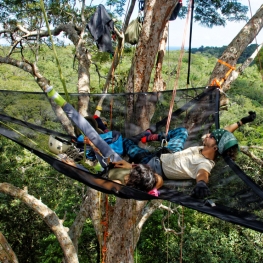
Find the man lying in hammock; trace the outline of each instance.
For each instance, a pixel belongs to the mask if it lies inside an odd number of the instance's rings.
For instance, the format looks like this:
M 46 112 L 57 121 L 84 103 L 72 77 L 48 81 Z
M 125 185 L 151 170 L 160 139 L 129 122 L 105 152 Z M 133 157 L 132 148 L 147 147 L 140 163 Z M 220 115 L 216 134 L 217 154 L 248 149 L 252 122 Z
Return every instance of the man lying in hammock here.
M 152 153 L 145 149 L 139 147 L 136 142 L 142 137 L 144 141 L 150 141 L 152 137 L 156 137 L 159 135 L 153 135 L 150 130 L 147 130 L 141 134 L 129 139 L 124 139 L 123 144 L 124 151 L 129 157 L 132 162 L 146 163 L 157 173 L 162 176 L 164 180 L 169 179 L 173 180 L 186 179 L 196 179 L 196 185 L 192 192 L 192 196 L 198 198 L 203 198 L 209 195 L 210 191 L 207 185 L 211 171 L 215 164 L 215 160 L 218 155 L 228 155 L 233 160 L 235 160 L 238 150 L 238 141 L 232 133 L 240 126 L 252 121 L 257 117 L 255 112 L 250 111 L 248 116 L 241 119 L 241 120 L 222 129 L 217 129 L 202 137 L 203 146 L 198 146 L 190 147 L 184 150 L 184 144 L 187 138 L 187 130 L 184 128 L 179 128 L 169 131 L 167 137 L 168 145 L 163 149 L 166 149 L 166 153 Z M 120 167 L 122 166 L 121 162 L 117 162 L 114 167 Z
M 163 179 L 170 179 L 174 180 L 183 179 L 196 179 L 196 185 L 193 190 L 192 196 L 199 198 L 203 198 L 211 194 L 207 185 L 210 173 L 215 164 L 214 161 L 218 154 L 227 154 L 234 160 L 238 150 L 238 141 L 232 133 L 239 127 L 244 124 L 253 121 L 256 117 L 256 112 L 249 112 L 249 116 L 244 117 L 239 121 L 222 129 L 215 130 L 210 134 L 203 136 L 203 146 L 196 146 L 183 150 L 184 144 L 187 137 L 187 132 L 185 128 L 179 128 L 169 131 L 167 138 L 168 142 L 167 150 L 171 153 L 164 153 L 157 155 L 139 147 L 132 139 L 124 139 L 124 149 L 127 155 L 133 160 L 139 160 L 138 163 L 147 164 L 150 168 L 148 176 L 144 178 L 139 176 L 132 178 L 132 173 L 124 180 L 119 180 L 121 182 L 147 192 L 154 188 L 162 187 Z M 82 131 L 88 137 L 85 142 L 90 144 L 92 142 L 99 151 L 95 150 L 97 158 L 103 167 L 108 166 L 103 156 L 110 157 L 112 162 L 116 168 L 135 169 L 140 166 L 135 167 L 123 160 L 117 153 L 113 151 L 84 118 L 51 87 L 48 87 L 46 91 L 49 97 L 53 99 L 65 112 L 68 116 Z M 151 189 L 145 186 L 148 181 L 152 181 Z M 141 135 L 143 137 L 151 135 L 149 130 Z M 126 181 L 130 178 L 130 184 Z
M 102 167 L 106 167 L 108 164 L 107 158 L 113 163 L 118 163 L 117 168 L 121 165 L 120 173 L 110 173 L 109 178 L 114 181 L 118 182 L 149 193 L 155 195 L 157 194 L 157 189 L 161 187 L 163 183 L 162 177 L 154 172 L 148 165 L 144 164 L 133 165 L 125 161 L 101 138 L 97 132 L 85 118 L 75 110 L 73 106 L 65 101 L 53 88 L 54 87 L 47 86 L 45 91 L 47 92 L 48 97 L 52 99 L 57 105 L 61 106 L 64 111 L 74 124 L 82 131 L 85 136 L 84 138 L 84 142 L 92 146 L 98 160 Z M 75 165 L 81 169 L 85 169 L 85 167 L 75 164 L 74 161 L 69 164 Z

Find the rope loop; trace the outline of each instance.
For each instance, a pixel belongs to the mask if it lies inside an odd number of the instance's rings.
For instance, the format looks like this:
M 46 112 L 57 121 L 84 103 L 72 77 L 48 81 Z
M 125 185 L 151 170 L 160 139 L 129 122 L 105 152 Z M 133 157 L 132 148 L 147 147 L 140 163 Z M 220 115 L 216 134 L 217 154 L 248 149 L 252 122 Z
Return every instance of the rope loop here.
M 211 82 L 210 86 L 218 86 L 220 89 L 221 91 L 222 85 L 226 80 L 229 76 L 232 71 L 236 69 L 235 67 L 231 65 L 226 62 L 219 59 L 218 58 L 218 62 L 222 64 L 223 65 L 227 66 L 229 69 L 227 73 L 225 75 L 221 80 L 220 82 L 218 79 L 214 78 Z

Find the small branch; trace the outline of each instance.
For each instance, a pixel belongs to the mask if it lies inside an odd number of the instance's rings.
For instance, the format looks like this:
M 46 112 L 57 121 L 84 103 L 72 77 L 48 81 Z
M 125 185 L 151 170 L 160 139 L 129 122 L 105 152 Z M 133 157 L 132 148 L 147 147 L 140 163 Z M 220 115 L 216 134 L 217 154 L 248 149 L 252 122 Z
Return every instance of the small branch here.
M 263 167 L 263 161 L 252 153 L 252 152 L 249 151 L 249 148 L 251 148 L 263 150 L 263 147 L 251 146 L 252 147 L 246 146 L 241 146 L 240 149 L 241 152 L 248 156 L 254 161 L 258 164 Z
M 162 200 L 154 200 L 152 201 L 151 201 L 149 205 L 144 209 L 143 214 L 137 226 L 138 230 L 140 230 L 143 226 L 144 224 L 147 220 L 152 214 L 155 210 L 161 206 Z
M 177 209 L 176 205 L 174 209 L 173 209 L 166 207 L 165 208 L 166 210 L 171 211 L 171 214 L 175 214 L 173 213 L 176 212 L 178 216 L 178 226 L 181 230 L 181 232 L 178 232 L 173 229 L 169 228 L 166 228 L 165 224 L 165 220 L 169 217 L 171 216 L 168 213 L 167 215 L 163 217 L 162 221 L 162 225 L 164 229 L 164 230 L 166 233 L 170 232 L 176 235 L 180 235 L 183 234 L 183 231 L 185 227 L 181 226 L 181 215 Z
M 259 52 L 263 44 L 260 44 L 256 49 L 252 55 L 248 58 L 246 60 L 240 67 L 235 70 L 232 71 L 228 79 L 224 82 L 222 86 L 223 90 L 225 89 L 223 88 L 230 86 L 234 80 L 235 81 L 238 78 L 240 74 L 242 74 L 247 67 L 252 63 Z

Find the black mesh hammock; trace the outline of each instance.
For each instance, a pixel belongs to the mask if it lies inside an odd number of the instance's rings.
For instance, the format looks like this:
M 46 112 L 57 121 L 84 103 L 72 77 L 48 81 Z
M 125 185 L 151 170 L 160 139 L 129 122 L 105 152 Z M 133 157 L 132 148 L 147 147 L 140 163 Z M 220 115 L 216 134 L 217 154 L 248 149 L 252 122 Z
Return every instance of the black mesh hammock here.
M 194 199 L 189 195 L 195 184 L 194 180 L 182 180 L 174 181 L 168 180 L 160 190 L 160 196 L 156 197 L 135 189 L 114 182 L 103 177 L 99 173 L 95 174 L 69 165 L 59 160 L 56 155 L 49 151 L 48 142 L 50 135 L 71 142 L 73 138 L 66 134 L 54 113 L 44 93 L 0 91 L 0 134 L 24 147 L 48 163 L 62 174 L 104 193 L 111 194 L 121 198 L 140 200 L 163 199 L 214 216 L 223 220 L 244 226 L 258 231 L 263 232 L 263 215 L 262 211 L 263 201 L 263 191 L 258 182 L 248 176 L 230 159 L 220 157 L 212 171 L 210 178 L 209 187 L 212 193 L 207 200 Z M 184 125 L 188 115 L 192 111 L 198 111 L 203 118 L 201 122 L 191 128 L 191 132 L 185 147 L 200 145 L 201 137 L 214 122 L 213 128 L 219 128 L 219 90 L 214 87 L 177 90 L 170 127 L 170 129 Z M 149 105 L 154 102 L 156 109 L 151 121 L 154 123 L 158 132 L 165 131 L 165 127 L 169 110 L 172 91 L 166 91 L 155 93 L 123 94 L 86 94 L 89 100 L 89 112 L 94 113 L 100 97 L 105 96 L 102 115 L 111 123 L 111 130 L 120 131 L 124 137 L 128 135 L 129 129 L 137 127 L 127 124 L 127 104 L 133 96 L 142 97 L 141 101 Z M 70 94 L 71 104 L 77 103 L 78 94 Z M 130 123 L 136 123 L 133 116 L 129 116 Z M 136 105 L 135 110 L 141 105 Z

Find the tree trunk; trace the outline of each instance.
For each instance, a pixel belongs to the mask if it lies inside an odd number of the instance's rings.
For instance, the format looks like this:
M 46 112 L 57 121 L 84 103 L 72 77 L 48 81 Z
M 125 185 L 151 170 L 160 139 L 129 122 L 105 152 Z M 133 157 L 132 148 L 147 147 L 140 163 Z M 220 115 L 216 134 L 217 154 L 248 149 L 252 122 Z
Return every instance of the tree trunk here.
M 220 60 L 229 64 L 234 67 L 235 67 L 238 59 L 245 49 L 254 39 L 263 27 L 263 4 L 255 14 L 242 29 L 238 34 L 227 47 L 220 58 Z M 209 80 L 208 85 L 210 84 L 212 80 L 216 78 L 219 81 L 224 78 L 229 69 L 230 68 L 218 62 L 215 66 Z M 222 85 L 224 93 L 231 88 L 228 81 L 227 81 Z
M 15 253 L 14 252 L 6 239 L 2 233 L 0 231 L 0 262 L 5 263 L 18 263 L 18 260 Z
M 233 67 L 235 67 L 238 59 L 245 49 L 253 40 L 263 27 L 263 4 L 256 13 L 242 29 L 238 34 L 232 41 L 228 46 L 220 58 L 221 61 L 227 63 Z M 202 103 L 201 100 L 198 105 L 198 109 L 194 110 L 189 114 L 188 113 L 188 118 L 186 124 L 186 128 L 190 127 L 197 126 L 199 122 L 202 122 L 205 117 L 203 116 L 202 112 L 205 112 L 204 109 L 206 103 Z M 220 81 L 226 77 L 226 73 L 231 69 L 229 67 L 218 62 L 215 66 L 208 82 L 208 86 L 211 84 L 212 80 L 216 79 Z M 225 82 L 223 80 L 222 89 L 225 92 L 230 89 L 231 78 L 228 77 Z M 221 105 L 225 104 L 224 100 L 226 96 L 222 96 L 222 101 Z M 211 127 L 212 123 L 209 125 L 207 122 L 207 131 Z
M 173 10 L 177 4 L 178 1 L 174 1 L 170 0 L 166 1 L 159 1 L 149 0 L 145 2 L 145 15 L 142 29 L 130 72 L 129 73 L 128 80 L 126 88 L 127 92 L 147 92 L 149 89 L 149 85 L 152 72 L 156 58 L 153 54 L 157 54 L 159 47 L 163 48 L 163 42 L 165 41 L 168 21 Z M 145 103 L 146 97 L 142 94 L 135 99 L 136 103 L 132 100 L 136 97 L 131 96 L 127 104 L 127 108 L 128 116 L 132 116 L 134 111 L 134 105 L 136 105 L 136 118 L 133 122 L 132 127 L 130 125 L 131 121 L 129 118 L 126 125 L 131 133 L 127 136 L 133 135 L 145 129 L 150 127 L 150 118 L 148 117 L 153 115 L 154 104 Z M 164 51 L 160 50 L 159 60 Z
M 127 91 L 132 92 L 146 92 L 148 91 L 150 79 L 155 60 L 155 55 L 158 51 L 159 45 L 163 35 L 163 32 L 172 12 L 176 5 L 178 1 L 171 0 L 163 1 L 147 0 L 145 6 L 145 14 L 142 31 L 141 32 L 139 41 L 136 50 L 135 54 L 134 69 L 133 67 L 134 74 L 130 74 L 127 85 Z

